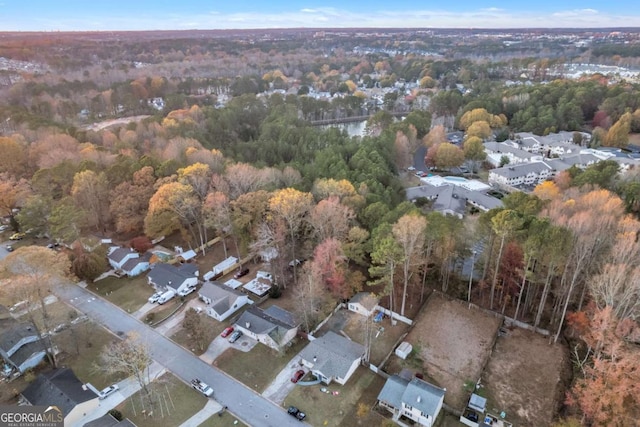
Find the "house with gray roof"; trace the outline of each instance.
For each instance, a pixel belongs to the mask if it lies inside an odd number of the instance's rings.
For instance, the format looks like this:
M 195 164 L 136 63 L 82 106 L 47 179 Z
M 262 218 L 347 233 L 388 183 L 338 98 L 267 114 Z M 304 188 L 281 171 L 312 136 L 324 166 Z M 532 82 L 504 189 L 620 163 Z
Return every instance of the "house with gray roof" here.
M 138 252 L 129 248 L 117 247 L 111 247 L 107 256 L 109 263 L 113 269 L 121 271 L 130 277 L 136 276 L 148 270 L 150 266 L 150 261 L 152 254 L 148 253 L 141 256 Z
M 5 362 L 21 373 L 38 365 L 46 357 L 46 346 L 39 338 L 36 329 L 33 324 L 20 322 L 10 317 L 0 320 L 0 355 Z
M 377 398 L 379 405 L 392 413 L 394 421 L 399 421 L 401 417 L 408 418 L 418 425 L 428 427 L 433 426 L 443 405 L 446 389 L 442 389 L 418 378 L 414 378 L 410 380 L 404 379 L 397 375 L 393 375 L 387 379 Z
M 64 424 L 69 426 L 76 425 L 82 417 L 98 408 L 99 404 L 99 398 L 93 387 L 88 387 L 79 380 L 71 369 L 67 368 L 62 368 L 51 371 L 45 374 L 41 374 L 21 393 L 20 402 L 22 404 L 34 405 L 55 406 L 62 411 L 64 418 Z
M 350 340 L 330 330 L 324 335 L 311 341 L 299 354 L 301 358 L 301 362 L 305 367 L 309 368 L 312 373 L 325 384 L 329 384 L 333 381 L 344 386 L 360 364 L 365 353 L 365 346 Z
M 197 264 L 181 264 L 175 265 L 162 263 L 154 264 L 154 266 L 148 274 L 148 283 L 152 286 L 159 292 L 165 292 L 169 290 L 174 290 L 177 294 L 189 288 L 197 286 L 199 273 Z
M 299 324 L 291 313 L 277 306 L 274 305 L 264 310 L 253 306 L 244 311 L 238 319 L 235 324 L 236 329 L 242 331 L 243 334 L 269 347 L 279 350 L 288 344 L 297 335 Z
M 348 305 L 349 310 L 357 313 L 367 317 L 371 316 L 374 312 L 379 302 L 379 298 L 370 292 L 358 292 L 349 300 Z
M 211 317 L 219 321 L 223 321 L 245 305 L 251 303 L 249 297 L 243 293 L 226 286 L 221 285 L 219 282 L 205 282 L 199 290 L 199 298 L 207 305 L 205 312 Z

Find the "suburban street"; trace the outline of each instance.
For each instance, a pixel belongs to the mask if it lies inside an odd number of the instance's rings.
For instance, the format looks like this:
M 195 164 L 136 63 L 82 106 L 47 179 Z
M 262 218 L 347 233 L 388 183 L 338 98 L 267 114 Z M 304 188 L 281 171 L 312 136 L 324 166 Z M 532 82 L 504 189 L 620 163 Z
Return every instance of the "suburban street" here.
M 214 367 L 207 364 L 191 353 L 114 305 L 97 297 L 87 290 L 75 285 L 71 284 L 57 287 L 55 291 L 58 296 L 98 323 L 120 336 L 130 332 L 136 332 L 148 346 L 152 358 L 182 380 L 188 383 L 194 378 L 199 378 L 212 387 L 214 391 L 214 398 L 245 423 L 253 427 L 266 426 L 299 426 L 304 424 L 287 414 L 285 410 L 245 386 Z

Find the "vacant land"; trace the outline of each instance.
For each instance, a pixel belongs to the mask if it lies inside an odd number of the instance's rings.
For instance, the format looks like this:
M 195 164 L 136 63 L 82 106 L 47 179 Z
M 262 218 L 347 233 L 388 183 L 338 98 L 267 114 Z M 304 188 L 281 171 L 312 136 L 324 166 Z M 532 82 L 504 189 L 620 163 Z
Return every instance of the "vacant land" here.
M 129 313 L 133 313 L 145 304 L 154 291 L 152 287 L 148 284 L 146 274 L 142 274 L 132 278 L 123 277 L 119 278 L 110 276 L 91 284 L 89 284 L 87 288 L 111 302 Z
M 295 344 L 284 352 L 278 352 L 260 343 L 256 344 L 249 352 L 244 352 L 230 347 L 215 360 L 214 365 L 227 373 L 258 393 L 262 393 L 265 389 L 277 375 L 301 349 L 309 342 L 301 339 L 294 339 Z
M 464 382 L 471 381 L 475 382 L 480 376 L 491 351 L 501 320 L 476 309 L 470 309 L 458 301 L 451 301 L 434 292 L 423 311 L 416 320 L 415 325 L 405 340 L 414 346 L 415 356 L 422 360 L 424 373 L 439 386 L 447 389 L 444 401 L 455 408 L 464 409 L 469 394 L 464 390 Z
M 285 400 L 284 408 L 294 405 L 307 414 L 306 423 L 315 426 L 351 426 L 356 425 L 373 426 L 380 425 L 382 418 L 375 413 L 365 412 L 365 416 L 359 418 L 356 414 L 360 402 L 369 409 L 375 404 L 377 396 L 384 384 L 384 379 L 363 367 L 359 367 L 348 382 L 343 386 L 334 383 L 328 386 L 321 384 L 310 386 L 299 386 L 294 389 Z M 323 392 L 322 388 L 329 392 Z
M 383 360 L 393 349 L 394 345 L 409 328 L 407 324 L 398 321 L 396 325 L 391 325 L 390 319 L 384 318 L 380 323 L 373 323 L 371 319 L 343 308 L 336 312 L 322 328 L 315 333 L 315 336 L 320 337 L 330 330 L 340 334 L 343 332 L 354 341 L 364 345 L 365 343 L 365 337 L 366 321 L 372 322 L 370 331 L 371 341 L 371 351 L 370 362 L 377 367 Z
M 206 398 L 189 387 L 171 374 L 165 374 L 151 384 L 153 398 L 156 403 L 152 411 L 142 397 L 141 391 L 136 393 L 119 405 L 116 409 L 122 412 L 123 416 L 130 419 L 134 424 L 140 427 L 178 426 L 204 407 Z
M 482 377 L 482 382 L 488 400 L 487 409 L 494 413 L 506 412 L 508 420 L 517 425 L 550 425 L 556 410 L 557 403 L 562 400 L 564 391 L 562 372 L 570 372 L 570 367 L 566 365 L 569 359 L 565 349 L 560 345 L 549 344 L 549 339 L 533 332 L 516 328 L 509 331 L 506 336 L 498 338 L 491 358 Z

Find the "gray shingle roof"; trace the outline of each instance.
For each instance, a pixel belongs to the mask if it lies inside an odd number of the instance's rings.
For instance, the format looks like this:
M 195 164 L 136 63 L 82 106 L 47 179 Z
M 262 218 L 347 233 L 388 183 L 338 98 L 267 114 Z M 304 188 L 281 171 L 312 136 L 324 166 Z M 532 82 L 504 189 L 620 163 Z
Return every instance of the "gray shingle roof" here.
M 199 292 L 200 295 L 209 299 L 212 301 L 211 308 L 219 315 L 226 313 L 237 298 L 245 295 L 240 292 L 228 287 L 222 285 L 218 282 L 205 282 L 202 286 Z
M 402 398 L 404 403 L 418 409 L 434 418 L 435 418 L 439 403 L 444 396 L 445 390 L 428 383 L 418 378 L 414 378 L 408 384 Z
M 516 157 L 522 159 L 530 159 L 535 156 L 535 155 L 528 152 L 519 148 L 516 148 L 508 144 L 489 141 L 489 142 L 484 143 L 485 150 L 490 151 L 496 153 L 511 153 Z
M 358 303 L 370 311 L 374 309 L 380 300 L 374 295 L 370 292 L 359 292 L 350 299 L 349 303 Z
M 435 419 L 438 407 L 445 394 L 445 390 L 428 383 L 418 378 L 414 378 L 408 381 L 396 375 L 394 375 L 388 378 L 378 396 L 378 400 L 383 401 L 398 409 L 402 407 L 402 403 L 417 409 L 430 416 Z
M 290 312 L 276 305 L 272 305 L 262 312 L 267 315 L 273 319 L 275 319 L 286 325 L 296 326 L 300 323 L 296 319 L 294 315 Z
M 145 253 L 143 256 L 130 259 L 125 262 L 122 267 L 122 270 L 126 271 L 130 271 L 134 269 L 138 264 L 146 262 L 147 263 L 150 261 L 151 255 L 150 253 Z
M 500 168 L 492 169 L 491 172 L 497 174 L 506 178 L 515 178 L 527 175 L 532 172 L 538 174 L 545 170 L 551 170 L 551 167 L 544 162 L 534 162 L 532 163 L 524 163 L 511 166 L 507 166 Z
M 6 352 L 10 350 L 24 338 L 37 336 L 37 333 L 33 324 L 27 323 L 21 323 L 11 318 L 0 320 L 0 343 L 0 348 Z
M 61 368 L 45 374 L 40 374 L 22 393 L 26 400 L 33 405 L 54 405 L 61 409 L 65 417 L 74 409 L 76 405 L 83 403 L 98 397 L 90 388 L 83 389 L 83 384 L 69 368 Z
M 294 329 L 297 325 L 287 323 L 281 319 L 273 317 L 264 310 L 257 307 L 252 306 L 242 313 L 236 324 L 258 335 L 268 335 L 278 343 L 280 343 L 280 337 L 283 337 L 287 331 Z
M 174 289 L 178 289 L 186 279 L 196 277 L 197 265 L 193 264 L 182 264 L 177 266 L 169 264 L 161 263 L 155 265 L 151 271 L 148 274 L 149 279 L 157 286 L 162 287 L 170 287 Z
M 138 255 L 138 253 L 130 248 L 122 248 L 122 247 L 116 249 L 108 255 L 108 258 L 117 263 L 121 262 L 127 255 L 132 254 Z
M 355 360 L 361 358 L 364 354 L 365 350 L 364 346 L 339 335 L 331 330 L 324 335 L 312 341 L 301 351 L 300 356 L 305 360 L 313 364 L 313 369 L 319 371 L 325 376 L 331 378 L 344 378 Z
M 397 375 L 393 375 L 388 378 L 378 396 L 377 399 L 386 403 L 398 409 L 402 407 L 402 396 L 408 385 L 409 381 L 400 377 Z
M 24 345 L 17 351 L 10 356 L 11 362 L 17 367 L 18 367 L 36 353 L 43 352 L 45 351 L 45 344 L 41 341 L 34 341 Z M 44 352 L 43 355 L 44 358 Z

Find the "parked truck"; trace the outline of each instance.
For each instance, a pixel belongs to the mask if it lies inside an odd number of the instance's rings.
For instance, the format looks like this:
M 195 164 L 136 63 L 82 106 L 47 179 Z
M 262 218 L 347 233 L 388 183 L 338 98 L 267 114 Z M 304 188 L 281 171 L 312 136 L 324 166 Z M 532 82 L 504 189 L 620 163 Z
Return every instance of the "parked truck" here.
M 191 386 L 196 390 L 203 394 L 203 395 L 207 397 L 211 397 L 213 395 L 213 391 L 212 388 L 205 383 L 200 380 L 196 378 L 191 381 Z

